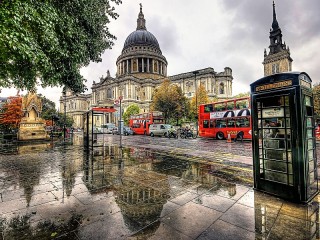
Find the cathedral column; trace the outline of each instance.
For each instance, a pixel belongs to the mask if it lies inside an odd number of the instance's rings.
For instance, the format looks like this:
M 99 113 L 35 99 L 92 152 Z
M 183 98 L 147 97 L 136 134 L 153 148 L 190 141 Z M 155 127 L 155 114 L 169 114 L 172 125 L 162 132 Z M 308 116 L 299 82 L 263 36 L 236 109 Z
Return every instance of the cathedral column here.
M 149 66 L 149 58 L 147 58 L 147 72 L 150 72 L 149 69 L 150 71 Z
M 126 68 L 126 72 L 129 73 L 129 60 L 126 60 L 126 64 L 127 64 Z

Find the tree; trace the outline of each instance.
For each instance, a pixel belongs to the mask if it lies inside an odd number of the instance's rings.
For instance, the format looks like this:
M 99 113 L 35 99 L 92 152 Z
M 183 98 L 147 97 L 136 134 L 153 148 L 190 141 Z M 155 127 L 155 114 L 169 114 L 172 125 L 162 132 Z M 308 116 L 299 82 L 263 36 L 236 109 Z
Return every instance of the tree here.
M 60 119 L 55 122 L 55 125 L 61 127 L 59 128 L 63 128 L 64 124 L 67 127 L 72 127 L 72 126 L 74 122 L 73 118 L 67 115 L 66 116 L 62 113 L 58 113 L 57 116 Z
M 116 19 L 118 15 L 110 4 L 110 1 L 120 5 L 121 0 L 48 0 L 42 1 L 27 0 L 23 1 L 0 1 L 0 87 L 13 87 L 30 90 L 40 83 L 42 87 L 55 86 L 65 86 L 76 93 L 85 91 L 84 79 L 80 73 L 80 68 L 87 65 L 92 61 L 97 62 L 101 61 L 101 55 L 105 49 L 111 48 L 116 37 L 111 34 L 106 26 L 110 22 L 110 18 Z
M 55 103 L 52 101 L 48 99 L 44 96 L 42 94 L 38 94 L 38 96 L 41 100 L 42 104 L 42 108 L 41 117 L 42 118 L 46 120 L 52 120 L 52 116 L 57 115 L 57 110 L 55 108 Z
M 129 125 L 130 116 L 136 114 L 137 114 L 141 111 L 140 110 L 139 106 L 135 104 L 131 104 L 126 110 L 124 114 L 123 115 L 124 124 L 127 125 Z
M 201 83 L 200 85 L 197 89 L 196 94 L 192 97 L 190 105 L 190 119 L 195 119 L 198 115 L 199 105 L 201 104 L 205 104 L 209 102 L 209 98 L 208 98 L 206 89 L 205 88 Z M 197 109 L 196 107 L 197 105 Z
M 317 119 L 320 115 L 320 84 L 316 84 L 318 85 L 314 85 L 312 92 L 313 90 L 314 100 L 314 110 L 315 114 L 317 117 Z
M 250 92 L 243 92 L 245 93 L 240 93 L 232 97 L 234 98 L 238 98 L 250 96 Z
M 183 95 L 181 88 L 174 84 L 171 84 L 171 82 L 169 79 L 165 79 L 161 85 L 157 88 L 154 91 L 152 99 L 153 101 L 151 105 L 151 109 L 154 110 L 163 112 L 165 120 L 167 123 L 170 119 L 180 117 L 183 112 L 184 111 L 187 104 L 186 103 L 186 99 Z
M 20 97 L 8 97 L 7 101 L 4 105 L 0 114 L 0 125 L 2 129 L 3 130 L 8 131 L 14 129 L 18 129 L 20 123 L 23 115 L 22 110 L 22 98 Z

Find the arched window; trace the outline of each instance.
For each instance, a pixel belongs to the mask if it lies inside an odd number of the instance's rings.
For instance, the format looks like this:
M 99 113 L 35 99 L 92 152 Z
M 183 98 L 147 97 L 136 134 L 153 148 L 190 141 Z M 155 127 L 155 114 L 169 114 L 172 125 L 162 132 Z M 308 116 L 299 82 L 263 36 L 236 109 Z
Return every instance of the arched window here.
M 111 88 L 108 88 L 107 91 L 107 98 L 111 99 L 112 97 L 112 92 Z
M 224 94 L 225 93 L 224 88 L 224 83 L 220 83 L 219 92 L 220 94 Z

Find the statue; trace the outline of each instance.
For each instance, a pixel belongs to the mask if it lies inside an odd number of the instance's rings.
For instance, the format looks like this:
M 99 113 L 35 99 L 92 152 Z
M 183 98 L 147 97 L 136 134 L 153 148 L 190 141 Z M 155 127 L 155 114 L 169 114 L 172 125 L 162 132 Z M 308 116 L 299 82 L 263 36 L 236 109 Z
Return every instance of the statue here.
M 19 126 L 18 137 L 19 140 L 29 140 L 50 139 L 45 129 L 45 120 L 40 117 L 42 109 L 42 101 L 37 95 L 35 90 L 31 90 L 27 95 L 22 98 L 22 104 L 23 118 L 22 118 Z

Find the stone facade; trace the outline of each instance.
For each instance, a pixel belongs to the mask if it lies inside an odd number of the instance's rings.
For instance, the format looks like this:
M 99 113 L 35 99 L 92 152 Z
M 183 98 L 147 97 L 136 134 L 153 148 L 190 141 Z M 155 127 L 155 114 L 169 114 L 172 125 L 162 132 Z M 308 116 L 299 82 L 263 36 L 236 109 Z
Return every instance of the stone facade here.
M 193 97 L 198 86 L 204 85 L 209 97 L 224 99 L 232 97 L 232 85 L 233 77 L 231 68 L 225 67 L 224 72 L 216 72 L 210 67 L 198 70 L 196 76 L 192 71 L 171 76 L 167 76 L 167 60 L 162 54 L 159 43 L 153 34 L 147 31 L 146 24 L 141 4 L 137 22 L 137 29 L 127 37 L 121 53 L 116 62 L 117 70 L 116 76 L 112 78 L 108 69 L 106 77 L 102 77 L 96 82 L 94 81 L 92 87 L 92 93 L 88 95 L 73 95 L 69 93 L 64 97 L 60 97 L 60 112 L 64 111 L 65 104 L 67 114 L 71 115 L 75 122 L 74 127 L 83 127 L 82 118 L 83 113 L 94 107 L 114 107 L 114 101 L 122 95 L 122 107 L 123 111 L 132 104 L 137 104 L 140 108 L 142 113 L 149 112 L 152 96 L 154 89 L 160 85 L 164 79 L 169 78 L 173 84 L 180 86 L 184 94 L 189 98 Z M 119 111 L 112 113 L 106 113 L 101 121 L 105 123 L 110 122 L 116 123 L 119 118 Z
M 264 67 L 264 76 L 268 76 L 276 73 L 292 71 L 292 59 L 290 56 L 290 51 L 289 47 L 287 47 L 285 43 L 282 43 L 282 33 L 276 18 L 275 5 L 273 2 L 273 19 L 272 28 L 270 31 L 270 44 L 269 48 L 270 50 L 268 54 L 266 50 L 264 52 L 264 59 L 263 63 Z

